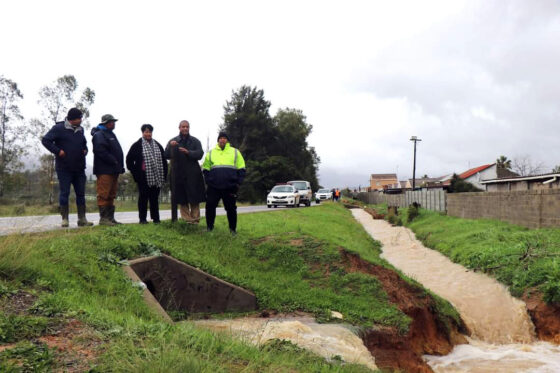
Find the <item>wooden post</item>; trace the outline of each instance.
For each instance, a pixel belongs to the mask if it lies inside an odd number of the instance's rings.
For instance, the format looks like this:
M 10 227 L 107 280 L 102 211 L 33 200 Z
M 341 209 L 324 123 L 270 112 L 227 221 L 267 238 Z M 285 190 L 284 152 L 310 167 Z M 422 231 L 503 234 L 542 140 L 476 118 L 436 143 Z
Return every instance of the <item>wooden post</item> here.
M 176 170 L 175 163 L 176 155 L 178 146 L 176 146 L 171 148 L 171 172 L 170 177 L 171 189 L 170 187 L 171 193 L 171 218 L 172 222 L 176 222 L 177 220 L 177 204 L 175 196 L 175 174 Z

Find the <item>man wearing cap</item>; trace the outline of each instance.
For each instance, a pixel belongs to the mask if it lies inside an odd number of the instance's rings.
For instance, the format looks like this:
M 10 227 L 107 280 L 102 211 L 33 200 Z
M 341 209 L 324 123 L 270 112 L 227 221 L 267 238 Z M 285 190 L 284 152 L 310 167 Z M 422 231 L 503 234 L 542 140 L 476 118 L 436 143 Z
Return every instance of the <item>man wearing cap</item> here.
M 213 230 L 216 213 L 216 208 L 220 199 L 224 200 L 223 201 L 227 216 L 230 232 L 234 235 L 236 234 L 237 220 L 236 202 L 237 192 L 245 176 L 245 162 L 240 152 L 229 144 L 229 138 L 225 132 L 220 132 L 218 136 L 218 144 L 207 153 L 203 165 L 203 171 L 207 187 L 206 218 L 207 228 L 208 232 Z
M 65 120 L 57 123 L 52 127 L 42 139 L 42 143 L 55 157 L 55 166 L 59 183 L 59 208 L 62 219 L 62 227 L 69 227 L 69 205 L 68 201 L 70 192 L 70 186 L 73 185 L 75 194 L 78 214 L 78 226 L 90 226 L 94 224 L 86 220 L 85 191 L 86 178 L 85 171 L 86 163 L 85 158 L 88 152 L 87 143 L 85 138 L 83 129 L 80 125 L 82 121 L 83 114 L 78 108 L 72 108 L 69 111 Z
M 113 131 L 117 120 L 110 113 L 102 116 L 101 123 L 90 131 L 93 137 L 94 167 L 93 172 L 97 178 L 97 203 L 99 208 L 100 220 L 99 224 L 112 226 L 119 223 L 114 218 L 115 209 L 114 202 L 117 192 L 118 180 L 119 174 L 124 173 L 123 151 Z
M 202 158 L 204 153 L 200 141 L 196 138 L 190 135 L 190 123 L 186 120 L 182 120 L 179 124 L 179 128 L 180 134 L 169 141 L 165 150 L 165 155 L 167 159 L 171 159 L 171 176 L 172 189 L 175 201 L 180 205 L 181 218 L 188 223 L 194 224 L 198 224 L 200 219 L 200 211 L 199 204 L 205 200 L 205 190 L 202 172 L 198 162 Z

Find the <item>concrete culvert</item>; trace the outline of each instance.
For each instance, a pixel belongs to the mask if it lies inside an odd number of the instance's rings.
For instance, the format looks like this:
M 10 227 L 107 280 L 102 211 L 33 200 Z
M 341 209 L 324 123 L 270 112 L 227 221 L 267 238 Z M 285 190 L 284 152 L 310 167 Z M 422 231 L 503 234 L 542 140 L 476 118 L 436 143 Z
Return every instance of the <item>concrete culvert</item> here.
M 240 287 L 229 283 L 169 256 L 163 255 L 138 259 L 130 261 L 130 268 L 126 271 L 132 279 L 142 281 L 146 286 L 147 290 L 166 311 L 183 311 L 195 313 L 202 312 L 212 313 L 227 312 L 243 312 L 257 310 L 256 299 L 254 294 Z M 150 298 L 149 294 L 145 294 L 145 298 Z M 151 299 L 146 299 L 149 304 Z M 157 304 L 154 308 L 158 309 Z

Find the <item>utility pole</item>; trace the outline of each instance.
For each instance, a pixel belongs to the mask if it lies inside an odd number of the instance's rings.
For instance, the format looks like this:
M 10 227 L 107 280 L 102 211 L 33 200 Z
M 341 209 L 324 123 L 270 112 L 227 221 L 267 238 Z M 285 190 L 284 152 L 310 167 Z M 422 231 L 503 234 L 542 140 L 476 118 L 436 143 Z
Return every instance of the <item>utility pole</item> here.
M 418 141 L 423 141 L 420 139 L 416 137 L 418 136 L 412 136 L 410 140 L 414 142 L 414 151 L 413 170 L 413 176 L 412 189 L 414 192 L 415 188 L 415 178 L 416 160 L 416 145 Z

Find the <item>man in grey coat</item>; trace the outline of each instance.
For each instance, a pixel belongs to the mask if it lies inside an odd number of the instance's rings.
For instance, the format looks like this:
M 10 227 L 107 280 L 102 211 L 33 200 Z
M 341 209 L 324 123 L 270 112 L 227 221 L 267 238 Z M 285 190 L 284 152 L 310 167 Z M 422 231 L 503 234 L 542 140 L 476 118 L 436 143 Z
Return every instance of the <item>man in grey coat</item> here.
M 200 212 L 199 203 L 205 201 L 205 189 L 203 176 L 201 168 L 198 162 L 202 158 L 204 153 L 200 141 L 196 138 L 190 135 L 190 124 L 187 120 L 182 120 L 179 125 L 180 134 L 169 141 L 165 150 L 165 157 L 171 160 L 171 182 L 175 200 L 180 207 L 181 218 L 187 222 L 193 224 L 198 224 L 200 219 Z

